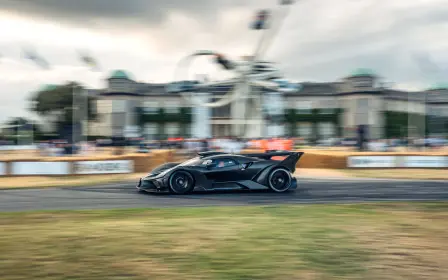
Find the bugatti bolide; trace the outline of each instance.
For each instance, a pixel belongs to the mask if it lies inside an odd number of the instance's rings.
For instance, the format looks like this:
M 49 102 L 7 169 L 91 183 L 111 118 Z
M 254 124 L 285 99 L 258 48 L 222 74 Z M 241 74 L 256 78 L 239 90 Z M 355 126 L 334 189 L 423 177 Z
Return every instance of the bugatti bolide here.
M 297 179 L 292 175 L 295 171 L 297 163 L 304 153 L 302 152 L 288 152 L 269 151 L 265 153 L 251 154 L 232 154 L 221 152 L 208 152 L 198 153 L 198 156 L 184 162 L 178 163 L 166 163 L 156 168 L 144 177 L 140 178 L 136 188 L 140 191 L 158 193 L 186 194 L 196 191 L 241 190 L 269 190 L 279 193 L 286 192 L 297 188 Z

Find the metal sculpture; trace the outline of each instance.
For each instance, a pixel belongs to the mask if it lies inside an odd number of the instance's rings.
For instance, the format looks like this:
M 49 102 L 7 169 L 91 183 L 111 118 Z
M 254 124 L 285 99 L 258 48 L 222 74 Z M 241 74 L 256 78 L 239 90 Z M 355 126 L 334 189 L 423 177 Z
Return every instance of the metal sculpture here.
M 239 61 L 232 61 L 220 53 L 213 51 L 198 51 L 186 57 L 179 63 L 175 76 L 175 82 L 169 85 L 169 91 L 179 92 L 182 97 L 195 105 L 212 108 L 222 107 L 232 103 L 232 118 L 242 122 L 234 126 L 233 134 L 236 135 L 250 137 L 261 135 L 262 120 L 264 119 L 263 114 L 260 88 L 269 89 L 273 91 L 292 91 L 297 90 L 297 84 L 291 83 L 287 80 L 282 78 L 282 73 L 277 69 L 273 63 L 266 62 L 261 59 L 264 55 L 278 32 L 294 1 L 288 0 L 282 0 L 274 14 L 267 10 L 261 10 L 256 14 L 256 18 L 249 28 L 262 31 L 262 36 L 258 43 L 253 55 Z M 188 69 L 195 58 L 208 56 L 213 58 L 215 62 L 227 71 L 233 72 L 236 77 L 229 80 L 218 82 L 199 82 L 185 81 L 184 77 L 188 77 Z M 231 89 L 216 101 L 212 102 L 204 102 L 195 95 L 195 93 L 209 91 L 214 88 L 223 85 L 230 85 Z M 253 129 L 247 131 L 247 124 L 252 121 L 251 126 Z

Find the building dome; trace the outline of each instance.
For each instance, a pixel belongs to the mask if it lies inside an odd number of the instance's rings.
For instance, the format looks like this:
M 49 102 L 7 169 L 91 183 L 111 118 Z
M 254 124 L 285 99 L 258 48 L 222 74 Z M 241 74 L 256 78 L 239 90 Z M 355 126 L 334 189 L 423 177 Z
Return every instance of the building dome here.
M 126 79 L 130 80 L 130 76 L 126 71 L 122 70 L 114 70 L 110 76 L 109 79 Z
M 350 75 L 352 77 L 370 76 L 375 76 L 375 74 L 373 70 L 372 69 L 364 68 L 357 68 L 359 69 L 355 69 Z
M 46 91 L 51 91 L 57 88 L 57 86 L 53 84 L 48 84 L 41 86 L 39 90 L 37 91 L 41 92 Z

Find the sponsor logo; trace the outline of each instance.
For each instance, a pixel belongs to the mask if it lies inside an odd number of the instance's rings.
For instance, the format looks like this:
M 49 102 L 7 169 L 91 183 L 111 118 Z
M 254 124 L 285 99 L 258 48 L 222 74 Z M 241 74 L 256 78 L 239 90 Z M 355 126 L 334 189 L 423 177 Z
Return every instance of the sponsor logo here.
M 399 157 L 383 156 L 360 157 L 354 156 L 356 157 L 349 157 L 348 162 L 348 167 L 361 168 L 439 168 L 448 167 L 448 157 L 440 156 L 397 156 Z
M 446 167 L 446 160 L 448 157 L 438 156 L 411 156 L 406 158 L 405 163 L 405 167 L 413 167 L 432 168 L 439 168 Z
M 375 157 L 371 156 L 373 157 L 350 157 L 349 160 L 349 167 L 394 167 L 395 165 L 395 159 L 394 157 L 382 156 Z
M 79 174 L 84 174 L 101 173 L 105 174 L 110 173 L 127 173 L 131 172 L 131 161 L 103 161 L 99 162 L 91 161 L 85 161 L 83 162 L 76 162 L 74 165 L 74 173 Z

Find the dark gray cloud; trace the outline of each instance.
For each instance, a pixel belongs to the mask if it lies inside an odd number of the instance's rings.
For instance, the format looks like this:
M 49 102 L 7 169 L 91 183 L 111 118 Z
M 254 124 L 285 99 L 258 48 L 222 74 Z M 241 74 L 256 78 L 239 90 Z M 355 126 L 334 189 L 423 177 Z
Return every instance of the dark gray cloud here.
M 214 0 L 128 0 L 125 1 L 121 0 L 0 0 L 0 10 L 12 13 L 35 18 L 52 20 L 70 24 L 86 26 L 95 26 L 98 21 L 105 22 L 112 25 L 130 24 L 141 25 L 156 25 L 162 23 L 167 17 L 169 13 L 180 12 L 187 15 L 202 21 L 212 21 L 221 10 L 230 7 L 250 5 L 254 0 L 246 1 L 228 0 L 224 1 Z
M 430 36 L 448 22 L 448 6 L 444 0 L 399 0 L 389 1 L 367 0 L 363 1 L 347 0 L 298 0 L 284 26 L 268 53 L 268 58 L 279 62 L 290 78 L 299 79 L 303 77 L 319 80 L 331 80 L 339 77 L 358 67 L 372 68 L 380 74 L 398 82 L 414 82 L 418 76 L 418 68 L 410 58 L 410 52 L 414 50 L 424 50 L 430 52 L 442 47 L 442 34 Z M 160 58 L 185 55 L 196 49 L 213 49 L 232 52 L 231 55 L 244 55 L 238 48 L 249 49 L 254 42 L 254 36 L 248 36 L 247 24 L 251 21 L 248 17 L 255 9 L 274 5 L 278 0 L 129 0 L 0 0 L 0 10 L 37 19 L 45 19 L 69 25 L 89 27 L 93 29 L 116 29 L 120 32 L 131 26 L 128 32 L 142 33 L 148 42 L 157 41 L 157 51 L 164 54 Z M 177 25 L 170 23 L 172 14 L 180 14 L 189 18 L 194 22 Z M 238 19 L 224 20 L 223 14 L 239 9 L 243 13 L 237 15 Z

